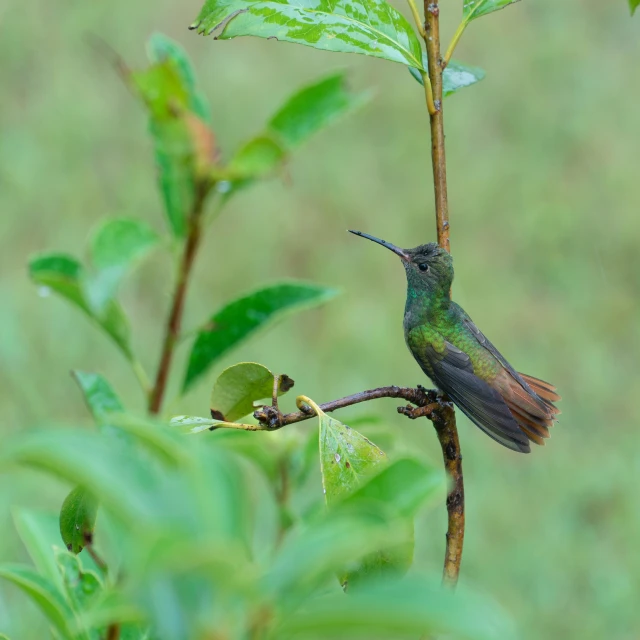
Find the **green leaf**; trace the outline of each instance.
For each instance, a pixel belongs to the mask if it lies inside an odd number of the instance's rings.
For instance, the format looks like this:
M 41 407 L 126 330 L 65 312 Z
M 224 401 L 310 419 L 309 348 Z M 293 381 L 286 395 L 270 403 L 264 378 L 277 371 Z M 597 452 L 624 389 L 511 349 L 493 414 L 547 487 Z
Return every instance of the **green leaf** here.
M 211 396 L 210 405 L 212 416 L 218 420 L 233 422 L 253 412 L 255 403 L 259 400 L 272 397 L 274 381 L 274 376 L 270 370 L 260 364 L 247 362 L 233 365 L 222 372 L 214 384 Z M 278 396 L 284 394 L 293 386 L 291 379 L 285 376 L 279 380 Z
M 505 8 L 505 7 L 518 1 L 519 0 L 463 0 L 463 19 L 465 22 L 469 22 L 484 15 Z
M 262 328 L 274 321 L 282 318 L 288 314 L 319 305 L 334 297 L 338 293 L 335 289 L 304 283 L 284 283 L 263 288 L 227 304 L 213 315 L 205 327 L 200 330 L 191 351 L 183 384 L 183 392 L 187 391 L 211 366 L 220 357 Z
M 58 567 L 66 592 L 74 610 L 80 612 L 86 610 L 91 602 L 102 589 L 103 585 L 99 577 L 93 571 L 84 571 L 78 557 L 64 550 L 59 550 L 56 554 L 56 560 Z
M 483 69 L 462 64 L 452 60 L 449 63 L 443 74 L 443 97 L 447 97 L 455 93 L 461 89 L 472 85 L 483 80 L 486 74 Z
M 472 85 L 484 79 L 485 75 L 484 70 L 451 60 L 445 69 L 443 76 L 443 97 L 445 98 L 455 93 L 461 89 Z M 422 86 L 423 82 L 422 75 L 417 69 L 409 68 L 411 74 Z
M 149 111 L 149 129 L 154 140 L 156 162 L 159 173 L 159 182 L 168 220 L 174 235 L 182 237 L 186 234 L 187 220 L 196 202 L 196 192 L 215 161 L 216 154 L 214 136 L 207 124 L 209 117 L 206 102 L 195 89 L 194 76 L 186 56 L 180 47 L 163 36 L 155 35 L 149 43 L 149 53 L 152 64 L 147 70 L 134 72 L 129 75 L 129 80 Z
M 129 360 L 133 358 L 130 344 L 130 332 L 126 317 L 121 307 L 114 301 L 109 302 L 101 313 L 95 313 L 86 297 L 82 281 L 85 276 L 81 264 L 70 256 L 62 254 L 46 254 L 32 258 L 29 265 L 30 276 L 33 282 L 41 287 L 44 293 L 49 290 L 54 291 L 80 309 L 97 323 L 114 341 Z
M 459 588 L 455 591 L 443 589 L 439 583 L 427 581 L 417 576 L 400 580 L 389 580 L 354 591 L 347 598 L 342 594 L 334 594 L 323 597 L 316 597 L 300 608 L 283 616 L 282 624 L 273 637 L 293 637 L 304 640 L 345 637 L 346 629 L 350 638 L 365 638 L 369 640 L 411 638 L 426 636 L 461 638 L 469 640 L 509 640 L 515 637 L 514 629 L 508 617 L 489 599 L 472 595 Z
M 125 409 L 109 383 L 99 374 L 83 372 L 75 369 L 72 374 L 79 386 L 83 394 L 86 403 L 94 418 L 98 423 L 102 423 L 108 414 L 121 412 Z
M 142 260 L 159 241 L 159 236 L 146 224 L 137 220 L 125 218 L 111 219 L 104 223 L 93 236 L 91 244 L 91 250 L 92 262 L 98 272 L 85 280 L 85 293 L 92 309 L 99 313 L 103 311 L 109 301 L 115 297 L 119 285 L 123 278 L 138 262 Z
M 319 130 L 333 123 L 351 111 L 363 105 L 369 98 L 369 93 L 356 94 L 348 90 L 344 74 L 338 73 L 306 86 L 289 98 L 285 104 L 275 113 L 267 127 L 282 140 L 287 148 L 292 148 L 298 146 Z
M 61 589 L 62 583 L 54 555 L 54 550 L 60 543 L 58 519 L 55 514 L 19 508 L 13 510 L 13 518 L 16 529 L 32 560 L 39 571 L 46 578 L 54 583 Z
M 75 554 L 80 553 L 86 544 L 91 542 L 93 537 L 97 515 L 98 503 L 94 496 L 82 486 L 78 486 L 71 491 L 62 504 L 59 521 L 61 537 L 68 550 Z
M 437 495 L 444 496 L 446 488 L 445 476 L 442 472 L 438 472 L 411 458 L 406 458 L 395 461 L 382 469 L 377 475 L 368 478 L 341 502 L 340 507 L 349 510 L 364 502 L 371 502 L 374 508 L 384 508 L 393 513 L 394 520 L 404 523 L 405 537 L 395 545 L 386 544 L 356 563 L 351 562 L 346 570 L 339 578 L 344 587 L 348 584 L 350 591 L 356 585 L 359 589 L 363 580 L 371 581 L 374 577 L 387 577 L 391 574 L 402 575 L 409 569 L 413 561 L 414 547 L 414 532 L 413 519 L 419 509 L 425 502 Z
M 228 170 L 231 180 L 249 180 L 269 174 L 282 162 L 287 152 L 272 135 L 259 135 L 245 143 L 236 153 L 228 165 Z
M 160 33 L 154 33 L 149 40 L 147 46 L 149 60 L 155 64 L 169 63 L 175 68 L 185 90 L 188 104 L 191 110 L 205 122 L 211 123 L 210 107 L 204 95 L 198 89 L 195 73 L 192 67 L 191 62 L 183 48 L 173 40 Z
M 640 0 L 629 0 L 629 4 L 632 16 L 634 15 L 636 10 L 640 4 Z
M 369 500 L 386 504 L 403 517 L 413 518 L 420 507 L 427 501 L 438 495 L 444 496 L 446 489 L 446 479 L 443 473 L 425 465 L 412 458 L 404 458 L 395 461 L 385 467 L 377 474 L 368 478 L 345 499 L 345 506 L 356 501 Z
M 0 577 L 7 579 L 25 592 L 42 611 L 49 621 L 64 638 L 72 637 L 69 628 L 69 622 L 72 618 L 72 611 L 62 594 L 53 583 L 26 565 L 8 564 L 0 564 Z
M 323 487 L 327 504 L 331 504 L 341 497 L 353 492 L 361 482 L 377 470 L 380 465 L 385 465 L 388 460 L 384 452 L 361 434 L 328 415 L 321 412 L 319 416 L 320 428 L 320 461 Z
M 357 53 L 381 58 L 419 68 L 422 66 L 421 47 L 416 34 L 408 22 L 398 11 L 383 0 L 370 0 L 365 4 L 351 0 L 306 0 L 297 3 L 290 0 L 207 0 L 194 24 L 190 28 L 197 29 L 198 33 L 208 35 L 220 28 L 219 39 L 228 39 L 239 36 L 250 35 L 306 45 L 314 48 L 338 52 Z

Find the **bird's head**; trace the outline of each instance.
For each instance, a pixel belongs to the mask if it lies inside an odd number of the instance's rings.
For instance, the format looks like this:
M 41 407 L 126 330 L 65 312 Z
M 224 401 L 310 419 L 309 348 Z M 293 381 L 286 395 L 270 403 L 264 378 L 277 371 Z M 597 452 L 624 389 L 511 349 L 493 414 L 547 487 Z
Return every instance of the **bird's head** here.
M 350 230 L 351 233 L 370 240 L 379 244 L 394 252 L 401 259 L 406 272 L 409 287 L 415 290 L 421 290 L 429 292 L 450 291 L 454 274 L 452 258 L 450 254 L 435 243 L 429 243 L 410 249 L 403 249 L 385 241 L 365 233 Z

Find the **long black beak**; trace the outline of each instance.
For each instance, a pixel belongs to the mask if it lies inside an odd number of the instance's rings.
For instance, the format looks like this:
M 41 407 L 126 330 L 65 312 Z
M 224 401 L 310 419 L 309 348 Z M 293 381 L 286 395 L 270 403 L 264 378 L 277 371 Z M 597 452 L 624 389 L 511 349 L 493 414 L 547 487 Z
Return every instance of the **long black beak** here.
M 407 262 L 410 261 L 410 256 L 402 249 L 392 244 L 380 239 L 365 233 L 358 231 L 352 230 L 348 231 L 353 234 L 370 240 L 381 245 L 397 254 L 402 260 Z

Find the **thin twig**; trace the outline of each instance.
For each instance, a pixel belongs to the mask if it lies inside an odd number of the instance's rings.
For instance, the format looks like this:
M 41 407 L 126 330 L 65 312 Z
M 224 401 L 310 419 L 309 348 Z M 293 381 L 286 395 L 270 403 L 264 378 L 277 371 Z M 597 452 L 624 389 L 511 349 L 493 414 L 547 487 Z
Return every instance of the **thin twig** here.
M 323 412 L 328 413 L 360 403 L 382 398 L 399 398 L 419 406 L 426 406 L 436 401 L 439 397 L 437 392 L 433 390 L 427 390 L 421 387 L 415 388 L 389 386 L 361 392 L 319 405 L 319 409 Z M 254 412 L 254 416 L 260 423 L 261 429 L 253 429 L 262 431 L 266 426 L 270 430 L 276 430 L 288 425 L 313 418 L 317 414 L 311 408 L 302 404 L 303 409 L 298 412 L 280 415 L 278 420 L 274 420 L 273 408 L 268 406 L 263 407 Z
M 435 198 L 437 235 L 439 246 L 450 252 L 449 235 L 450 231 L 447 188 L 445 145 L 443 113 L 443 73 L 446 63 L 441 57 L 438 1 L 424 0 L 425 26 L 426 35 L 425 39 L 428 61 L 428 71 L 431 82 L 436 112 L 430 114 L 431 149 Z M 446 402 L 428 416 L 433 422 L 443 453 L 445 468 L 452 481 L 452 485 L 447 497 L 448 526 L 443 576 L 444 583 L 453 586 L 457 583 L 462 555 L 465 522 L 462 459 L 456 425 L 455 412 L 451 404 Z M 463 31 L 459 29 L 450 48 L 451 53 Z
M 160 361 L 154 386 L 149 397 L 148 411 L 152 414 L 158 414 L 161 408 L 166 388 L 175 347 L 179 339 L 185 300 L 188 284 L 201 236 L 201 220 L 209 185 L 201 184 L 197 190 L 192 210 L 188 222 L 188 233 L 179 267 L 178 276 L 164 338 Z

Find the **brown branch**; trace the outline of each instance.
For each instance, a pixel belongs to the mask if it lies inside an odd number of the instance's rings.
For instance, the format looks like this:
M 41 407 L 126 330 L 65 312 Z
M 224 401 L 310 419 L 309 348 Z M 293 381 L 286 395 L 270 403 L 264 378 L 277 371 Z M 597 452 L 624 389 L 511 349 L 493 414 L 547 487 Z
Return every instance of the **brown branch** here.
M 177 280 L 165 333 L 159 366 L 154 386 L 149 397 L 148 409 L 150 414 L 158 414 L 161 408 L 167 384 L 175 347 L 179 339 L 185 300 L 190 276 L 201 237 L 201 220 L 205 201 L 208 191 L 208 185 L 202 183 L 197 189 L 193 207 L 188 222 L 188 233 L 179 268 Z
M 450 251 L 448 202 L 443 107 L 443 72 L 446 65 L 441 56 L 438 0 L 424 0 L 425 30 L 425 41 L 428 59 L 428 73 L 432 88 L 435 111 L 430 110 L 431 155 L 432 159 L 438 243 L 445 250 Z M 447 497 L 448 526 L 443 576 L 444 582 L 452 586 L 457 583 L 462 555 L 465 523 L 462 459 L 456 425 L 455 411 L 450 403 L 441 403 L 440 407 L 428 416 L 433 421 L 442 450 L 446 470 L 453 483 Z
M 389 386 L 361 392 L 320 405 L 318 406 L 323 412 L 328 413 L 357 404 L 380 398 L 396 398 L 403 399 L 420 407 L 424 407 L 438 401 L 442 397 L 434 390 L 427 390 L 422 387 L 412 388 Z M 310 419 L 316 416 L 315 412 L 310 408 L 306 410 L 282 415 L 275 407 L 265 406 L 254 412 L 254 417 L 263 425 L 267 425 L 271 430 L 276 430 L 288 425 Z M 404 408 L 399 408 L 399 413 L 404 413 Z

